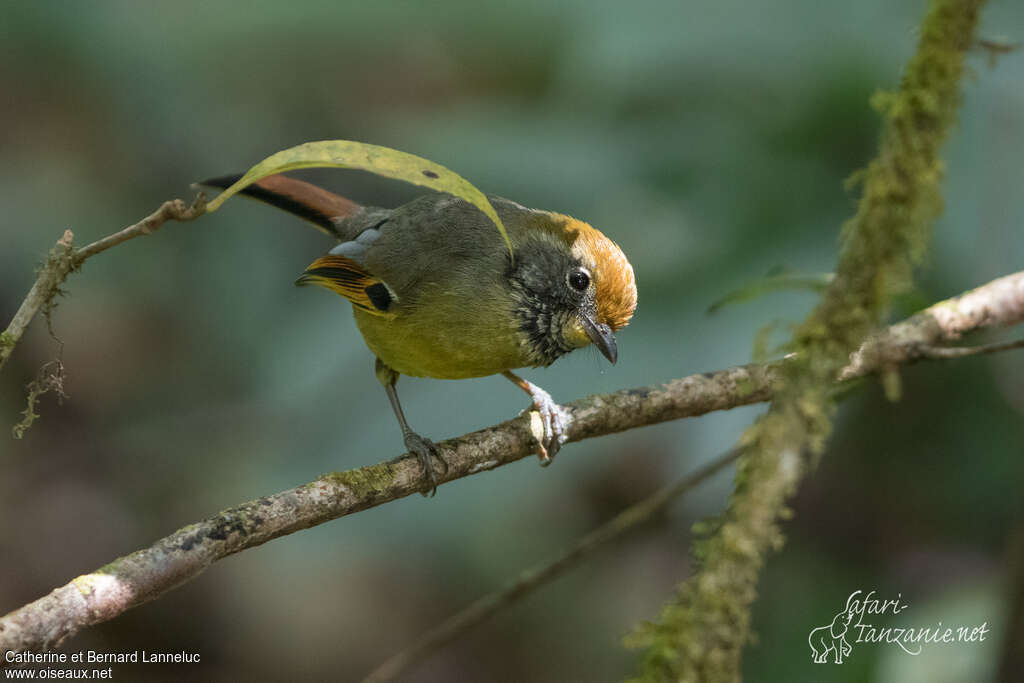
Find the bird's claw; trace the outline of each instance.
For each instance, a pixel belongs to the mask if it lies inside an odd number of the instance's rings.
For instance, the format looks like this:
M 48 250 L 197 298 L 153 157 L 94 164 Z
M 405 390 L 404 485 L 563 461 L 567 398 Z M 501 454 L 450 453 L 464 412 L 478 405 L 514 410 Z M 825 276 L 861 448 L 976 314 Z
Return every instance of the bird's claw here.
M 430 488 L 429 496 L 435 495 L 438 482 L 436 473 L 432 462 L 435 457 L 442 465 L 441 474 L 448 474 L 448 464 L 441 455 L 439 449 L 432 441 L 413 432 L 409 431 L 404 436 L 404 442 L 406 449 L 417 457 L 424 470 L 424 479 L 429 482 Z M 420 492 L 424 497 L 428 496 L 425 490 Z
M 542 430 L 542 437 L 538 439 L 538 457 L 542 466 L 549 466 L 562 445 L 567 440 L 566 427 L 561 408 L 546 391 L 532 384 L 531 396 L 533 400 L 532 406 L 537 412 L 540 418 Z

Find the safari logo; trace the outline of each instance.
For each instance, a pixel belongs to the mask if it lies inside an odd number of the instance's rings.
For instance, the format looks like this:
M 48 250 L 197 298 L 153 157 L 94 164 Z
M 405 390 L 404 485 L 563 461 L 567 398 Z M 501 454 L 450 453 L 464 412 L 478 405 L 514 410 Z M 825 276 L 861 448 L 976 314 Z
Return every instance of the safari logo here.
M 910 656 L 920 655 L 925 646 L 979 643 L 985 641 L 990 632 L 988 622 L 969 625 L 946 625 L 941 622 L 927 625 L 890 625 L 883 623 L 892 621 L 910 607 L 899 594 L 894 598 L 879 598 L 874 590 L 865 594 L 862 589 L 849 594 L 843 609 L 834 615 L 830 623 L 813 628 L 808 635 L 812 661 L 817 664 L 841 664 L 854 652 L 854 646 L 862 643 L 895 646 Z

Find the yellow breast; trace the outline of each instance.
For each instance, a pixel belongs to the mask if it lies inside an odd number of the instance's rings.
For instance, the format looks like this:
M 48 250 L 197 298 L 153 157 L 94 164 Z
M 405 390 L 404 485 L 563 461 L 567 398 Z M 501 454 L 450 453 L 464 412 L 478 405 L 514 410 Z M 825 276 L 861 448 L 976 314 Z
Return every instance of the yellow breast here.
M 368 347 L 384 363 L 400 374 L 443 379 L 458 379 L 487 376 L 526 365 L 516 327 L 508 322 L 499 322 L 493 319 L 504 317 L 491 315 L 487 316 L 460 313 L 454 315 L 438 309 L 433 315 L 422 315 L 415 311 L 409 314 L 388 318 L 372 315 L 353 306 L 354 317 Z

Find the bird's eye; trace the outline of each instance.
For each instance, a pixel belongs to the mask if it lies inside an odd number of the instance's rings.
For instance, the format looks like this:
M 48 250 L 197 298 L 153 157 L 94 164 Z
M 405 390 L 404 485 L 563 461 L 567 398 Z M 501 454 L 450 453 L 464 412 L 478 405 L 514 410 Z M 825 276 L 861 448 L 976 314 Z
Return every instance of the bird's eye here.
M 576 290 L 581 292 L 586 290 L 589 285 L 591 280 L 590 275 L 584 268 L 577 268 L 569 273 L 567 279 L 569 286 Z

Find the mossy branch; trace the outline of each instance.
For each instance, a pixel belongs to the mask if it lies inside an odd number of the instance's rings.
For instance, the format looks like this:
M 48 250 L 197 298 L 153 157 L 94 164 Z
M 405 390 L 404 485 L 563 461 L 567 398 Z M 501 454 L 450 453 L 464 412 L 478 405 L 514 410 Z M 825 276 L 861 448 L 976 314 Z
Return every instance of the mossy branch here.
M 73 248 L 73 232 L 67 229 L 50 253 L 39 271 L 35 282 L 7 327 L 0 335 L 0 371 L 3 368 L 26 329 L 40 310 L 51 306 L 68 274 L 80 268 L 87 259 L 116 245 L 138 236 L 152 234 L 168 220 L 191 221 L 205 213 L 205 196 L 201 192 L 190 206 L 179 199 L 164 202 L 155 212 L 138 222 L 79 249 Z
M 768 552 L 783 545 L 780 523 L 787 513 L 787 502 L 829 437 L 834 406 L 829 390 L 836 375 L 877 325 L 891 293 L 910 284 L 912 268 L 925 251 L 931 224 L 942 208 L 940 185 L 944 168 L 938 153 L 953 126 L 959 100 L 965 53 L 972 44 L 982 0 L 932 0 L 924 19 L 916 53 L 908 63 L 898 91 L 878 93 L 871 102 L 883 116 L 879 155 L 855 179 L 864 186 L 857 212 L 842 228 L 842 248 L 835 276 L 819 305 L 795 331 L 791 344 L 797 359 L 785 367 L 771 410 L 744 433 L 739 444 L 745 451 L 738 467 L 736 490 L 713 535 L 696 547 L 703 564 L 699 572 L 680 586 L 656 622 L 640 626 L 630 643 L 647 648 L 638 677 L 645 681 L 695 681 L 713 683 L 740 681 L 741 650 L 749 638 L 750 614 L 760 570 Z
M 421 491 L 425 481 L 417 457 L 405 457 L 345 472 L 327 474 L 305 485 L 245 503 L 178 530 L 147 548 L 118 559 L 0 618 L 0 650 L 45 652 L 85 627 L 107 620 L 159 596 L 196 576 L 217 560 L 267 541 Z M 563 407 L 570 442 L 653 424 L 771 400 L 788 365 L 798 362 L 798 357 L 775 363 L 748 365 L 676 379 L 668 383 L 588 397 Z M 973 329 L 1013 325 L 1024 321 L 1024 270 L 929 308 L 871 341 L 871 348 L 855 355 L 842 377 L 857 377 L 893 363 L 906 364 L 928 356 L 920 351 L 940 346 Z M 537 441 L 532 414 L 438 444 L 450 468 L 440 478 L 445 482 L 493 469 L 533 454 Z

